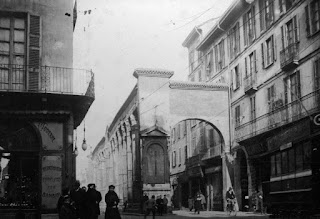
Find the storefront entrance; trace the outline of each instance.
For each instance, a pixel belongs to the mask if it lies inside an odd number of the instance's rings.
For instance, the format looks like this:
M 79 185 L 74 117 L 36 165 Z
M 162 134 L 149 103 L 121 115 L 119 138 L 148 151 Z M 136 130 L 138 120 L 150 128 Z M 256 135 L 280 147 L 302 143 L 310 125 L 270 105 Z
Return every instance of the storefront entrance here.
M 27 123 L 15 122 L 11 122 L 5 126 L 6 123 L 1 123 L 0 130 L 0 211 L 1 213 L 0 218 L 14 218 L 15 214 L 20 211 L 24 212 L 25 216 L 28 218 L 36 218 L 38 217 L 40 202 L 40 185 L 39 160 L 39 156 L 40 146 L 37 135 L 32 126 Z

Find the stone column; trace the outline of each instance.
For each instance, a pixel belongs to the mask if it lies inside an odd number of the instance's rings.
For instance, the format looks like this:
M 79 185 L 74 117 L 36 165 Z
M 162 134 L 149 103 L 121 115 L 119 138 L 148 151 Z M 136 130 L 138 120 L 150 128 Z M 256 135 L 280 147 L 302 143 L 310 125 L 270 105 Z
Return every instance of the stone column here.
M 141 165 L 140 158 L 141 160 L 140 153 L 139 133 L 139 128 L 136 120 L 133 114 L 130 115 L 131 129 L 132 148 L 133 160 L 132 166 L 133 174 L 133 201 L 136 202 L 140 202 L 142 189 L 141 180 Z
M 128 119 L 126 120 L 125 121 L 126 128 L 127 144 L 127 173 L 128 191 L 128 201 L 131 202 L 132 200 L 132 189 L 133 181 L 132 183 L 133 178 L 132 173 L 132 151 L 131 128 L 130 124 Z
M 127 173 L 127 135 L 126 131 L 125 124 L 123 121 L 121 124 L 122 142 L 122 154 L 121 159 L 123 160 L 122 167 L 122 173 L 123 189 L 123 193 L 124 201 L 127 201 L 128 199 L 128 190 L 127 185 L 128 187 L 127 175 L 128 171 Z

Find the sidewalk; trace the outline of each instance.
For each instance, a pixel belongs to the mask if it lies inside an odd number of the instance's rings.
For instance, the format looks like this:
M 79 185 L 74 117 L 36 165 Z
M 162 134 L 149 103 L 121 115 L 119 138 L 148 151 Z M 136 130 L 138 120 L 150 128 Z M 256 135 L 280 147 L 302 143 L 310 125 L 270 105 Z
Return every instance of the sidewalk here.
M 200 214 L 195 214 L 195 213 L 188 210 L 176 210 L 178 211 L 173 211 L 173 214 L 178 216 L 189 217 L 195 217 L 193 216 L 204 218 L 226 217 L 230 217 L 228 213 L 227 212 L 217 211 L 200 211 Z M 265 218 L 269 218 L 269 215 L 259 214 L 261 213 L 247 212 L 237 212 L 236 216 L 239 217 L 250 217 L 262 219 Z M 231 216 L 234 216 L 234 213 L 232 213 Z

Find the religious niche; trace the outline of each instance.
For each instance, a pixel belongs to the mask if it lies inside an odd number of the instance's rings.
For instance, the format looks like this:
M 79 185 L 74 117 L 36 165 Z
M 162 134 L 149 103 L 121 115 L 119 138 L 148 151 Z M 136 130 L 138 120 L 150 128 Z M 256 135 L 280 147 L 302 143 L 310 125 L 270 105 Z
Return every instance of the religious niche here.
M 163 147 L 158 144 L 151 144 L 151 145 L 147 147 L 145 160 L 146 158 L 146 179 L 147 183 L 151 183 L 155 184 L 160 183 L 164 183 L 165 181 L 165 160 L 164 151 Z

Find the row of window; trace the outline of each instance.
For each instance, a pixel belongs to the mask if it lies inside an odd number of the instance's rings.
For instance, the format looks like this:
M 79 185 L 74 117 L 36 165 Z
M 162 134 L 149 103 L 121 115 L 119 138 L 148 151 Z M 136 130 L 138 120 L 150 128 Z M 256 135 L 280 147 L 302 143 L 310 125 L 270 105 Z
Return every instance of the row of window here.
M 178 150 L 178 164 L 177 161 L 177 151 L 173 151 L 172 154 L 171 162 L 172 168 L 176 167 L 177 165 L 181 166 L 182 162 L 182 150 L 180 147 Z M 184 164 L 185 164 L 188 157 L 188 153 L 187 146 L 184 146 L 184 161 L 183 159 Z
M 186 121 L 182 121 L 184 122 L 180 122 L 176 127 L 172 129 L 171 138 L 172 143 L 174 144 L 176 142 L 180 139 L 182 139 L 185 135 L 186 137 L 187 129 L 187 125 Z
M 259 0 L 259 5 L 260 11 L 257 11 L 253 5 L 248 12 L 243 15 L 243 38 L 245 47 L 251 45 L 256 38 L 256 15 L 259 14 L 260 18 L 260 27 L 261 31 L 264 31 L 270 27 L 275 21 L 274 14 L 275 9 L 274 2 L 276 0 Z M 223 39 L 213 47 L 214 48 L 207 53 L 205 59 L 205 65 L 206 77 L 210 77 L 214 71 L 218 72 L 226 66 L 225 43 L 225 39 Z M 305 22 L 308 37 L 316 33 L 320 30 L 320 4 L 318 0 L 314 0 L 305 7 L 306 18 Z M 291 46 L 295 43 L 299 41 L 299 30 L 298 21 L 296 16 L 281 27 L 281 34 L 282 50 Z M 238 21 L 229 31 L 227 36 L 230 62 L 236 58 L 241 51 L 240 46 L 240 25 Z M 274 36 L 272 36 L 261 44 L 262 63 L 262 67 L 266 68 L 276 60 L 276 45 Z M 279 9 L 282 14 L 293 6 L 294 2 L 298 2 L 293 0 L 278 0 Z M 200 70 L 198 73 L 199 81 L 202 81 L 202 75 Z M 194 58 L 190 57 L 189 63 L 193 64 Z M 198 59 L 202 58 L 201 54 L 198 54 Z M 194 81 L 194 74 L 190 79 Z M 257 69 L 252 67 L 252 71 Z M 192 67 L 191 72 L 194 71 Z M 255 57 L 255 63 L 257 58 Z
M 277 97 L 276 92 L 276 88 L 274 84 L 273 84 L 267 88 L 267 99 L 266 97 L 268 108 L 268 112 L 271 112 L 283 106 L 283 104 L 287 104 L 298 100 L 301 96 L 301 92 L 300 73 L 301 72 L 297 71 L 296 72 L 290 75 L 284 79 L 284 100 L 280 99 L 276 99 L 281 95 L 280 93 Z M 251 95 L 250 100 L 250 121 L 255 120 L 256 118 L 256 97 Z M 241 120 L 244 116 L 241 116 L 241 109 L 239 104 L 235 108 L 235 127 L 239 127 L 241 124 Z M 315 75 L 317 75 L 317 80 L 319 81 L 320 76 L 320 72 L 315 69 Z M 316 66 L 319 68 L 319 62 L 320 58 L 314 63 L 318 63 L 314 66 Z
M 309 170 L 311 167 L 311 142 L 309 141 L 304 141 L 306 142 L 301 142 L 288 149 L 278 152 L 275 154 L 271 156 L 271 176 L 279 176 L 293 173 L 300 172 L 305 170 Z

